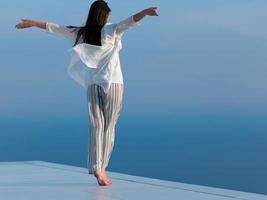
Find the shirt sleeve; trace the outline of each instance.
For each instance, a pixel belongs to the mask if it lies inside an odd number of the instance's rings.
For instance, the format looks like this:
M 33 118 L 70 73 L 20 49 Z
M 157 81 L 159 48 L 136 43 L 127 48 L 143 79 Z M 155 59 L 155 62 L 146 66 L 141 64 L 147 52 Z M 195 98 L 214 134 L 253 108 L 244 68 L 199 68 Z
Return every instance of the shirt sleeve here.
M 123 20 L 116 24 L 115 29 L 116 34 L 121 35 L 127 30 L 130 29 L 130 28 L 140 24 L 140 21 L 136 22 L 137 21 L 134 21 L 133 15 L 129 17 L 128 18 Z
M 47 22 L 46 25 L 46 31 L 49 33 L 69 39 L 73 41 L 75 40 L 77 35 L 77 31 L 73 28 L 69 28 L 63 25 L 58 24 L 51 22 Z

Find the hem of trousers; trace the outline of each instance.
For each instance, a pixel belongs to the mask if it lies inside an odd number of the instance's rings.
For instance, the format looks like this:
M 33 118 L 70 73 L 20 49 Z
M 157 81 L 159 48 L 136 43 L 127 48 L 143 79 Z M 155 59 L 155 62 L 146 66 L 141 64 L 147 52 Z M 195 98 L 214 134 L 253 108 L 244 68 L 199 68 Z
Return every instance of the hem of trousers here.
M 95 165 L 88 168 L 89 175 L 90 174 L 95 174 L 93 173 L 97 170 L 101 170 L 102 171 L 106 169 L 106 167 L 100 167 Z

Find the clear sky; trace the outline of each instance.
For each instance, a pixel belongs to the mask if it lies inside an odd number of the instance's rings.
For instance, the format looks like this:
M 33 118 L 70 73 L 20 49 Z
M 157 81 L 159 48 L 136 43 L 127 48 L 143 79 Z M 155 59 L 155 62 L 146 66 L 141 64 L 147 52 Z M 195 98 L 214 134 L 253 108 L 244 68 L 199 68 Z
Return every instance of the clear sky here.
M 266 24 L 267 12 L 267 0 L 220 0 L 146 1 L 137 0 L 133 1 L 107 1 L 112 9 L 110 21 L 117 22 L 147 7 L 158 6 L 159 17 L 147 17 L 138 25 L 123 35 L 123 48 L 121 52 L 121 61 L 125 87 L 122 113 L 126 115 L 145 114 L 164 114 L 182 112 L 267 112 L 267 71 L 266 67 L 267 55 L 267 28 Z M 27 116 L 81 116 L 86 114 L 86 94 L 84 89 L 69 77 L 66 70 L 69 60 L 69 55 L 67 51 L 72 45 L 71 41 L 51 35 L 40 29 L 36 28 L 21 30 L 15 29 L 15 25 L 22 18 L 53 22 L 68 25 L 81 25 L 85 22 L 91 1 L 77 0 L 54 1 L 50 0 L 40 1 L 1 0 L 0 37 L 1 66 L 0 71 L 0 118 L 11 118 Z

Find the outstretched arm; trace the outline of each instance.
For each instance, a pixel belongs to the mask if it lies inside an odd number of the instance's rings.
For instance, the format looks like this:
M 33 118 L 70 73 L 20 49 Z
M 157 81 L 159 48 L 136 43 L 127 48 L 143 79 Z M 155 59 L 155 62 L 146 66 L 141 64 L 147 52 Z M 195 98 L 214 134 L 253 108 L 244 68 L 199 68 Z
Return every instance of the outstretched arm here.
M 117 24 L 116 25 L 116 32 L 117 34 L 121 35 L 128 29 L 140 23 L 141 19 L 148 15 L 149 16 L 158 16 L 158 15 L 156 11 L 157 7 L 153 7 L 145 9 L 140 12 L 139 12 L 134 15 L 133 15 L 122 21 Z
M 157 7 L 153 7 L 145 9 L 138 13 L 133 16 L 134 21 L 137 22 L 144 18 L 146 15 L 151 16 L 158 16 L 157 12 L 156 11 Z
M 36 27 L 44 29 L 46 29 L 46 22 L 36 21 L 28 19 L 21 19 L 22 21 L 15 26 L 17 29 L 28 28 L 32 27 Z
M 77 31 L 73 30 L 73 28 L 69 28 L 63 25 L 58 24 L 50 22 L 46 22 L 38 21 L 27 19 L 22 19 L 22 21 L 15 26 L 18 29 L 34 27 L 45 29 L 46 29 L 48 33 L 54 34 L 57 35 L 62 36 L 71 40 L 75 40 Z

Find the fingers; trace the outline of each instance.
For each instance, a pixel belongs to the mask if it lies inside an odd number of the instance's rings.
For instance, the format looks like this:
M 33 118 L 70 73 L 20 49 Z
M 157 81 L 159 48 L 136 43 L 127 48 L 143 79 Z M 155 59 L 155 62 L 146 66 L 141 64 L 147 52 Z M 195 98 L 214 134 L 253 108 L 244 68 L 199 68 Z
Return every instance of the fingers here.
M 15 26 L 17 29 L 26 28 L 26 27 L 24 23 L 25 22 L 20 22 L 22 23 L 19 23 Z
M 158 16 L 157 11 L 156 12 L 157 7 L 150 7 L 152 8 L 148 8 L 148 15 L 153 16 Z
M 25 20 L 26 22 L 26 19 L 21 19 L 22 22 L 19 23 L 15 25 L 16 26 L 14 27 L 18 29 L 23 27 L 22 24 Z
M 20 28 L 20 23 L 19 23 L 15 25 L 16 28 Z
M 21 24 L 17 24 L 15 27 L 18 29 L 22 28 Z
M 15 25 L 16 28 L 18 29 L 25 28 L 29 27 L 27 22 L 31 21 L 29 19 L 21 18 L 21 22 Z
M 150 8 L 149 8 L 151 12 L 152 16 L 158 16 L 156 9 L 159 7 L 152 7 Z

